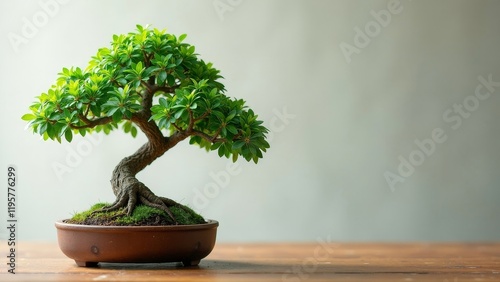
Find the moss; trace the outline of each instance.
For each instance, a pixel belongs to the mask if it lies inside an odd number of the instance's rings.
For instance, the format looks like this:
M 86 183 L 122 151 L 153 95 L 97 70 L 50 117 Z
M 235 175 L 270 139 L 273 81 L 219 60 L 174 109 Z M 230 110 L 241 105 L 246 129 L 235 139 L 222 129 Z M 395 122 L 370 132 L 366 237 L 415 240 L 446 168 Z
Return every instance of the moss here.
M 68 223 L 92 225 L 129 225 L 133 226 L 142 225 L 170 225 L 174 224 L 172 220 L 164 211 L 144 205 L 137 205 L 131 216 L 126 215 L 121 210 L 109 212 L 100 212 L 93 214 L 92 213 L 110 204 L 104 203 L 97 203 L 87 210 L 82 212 L 76 213 L 74 215 L 70 220 L 67 220 Z M 176 219 L 178 223 L 182 225 L 201 224 L 206 222 L 203 217 L 184 205 L 184 208 L 178 207 L 171 207 L 170 210 Z

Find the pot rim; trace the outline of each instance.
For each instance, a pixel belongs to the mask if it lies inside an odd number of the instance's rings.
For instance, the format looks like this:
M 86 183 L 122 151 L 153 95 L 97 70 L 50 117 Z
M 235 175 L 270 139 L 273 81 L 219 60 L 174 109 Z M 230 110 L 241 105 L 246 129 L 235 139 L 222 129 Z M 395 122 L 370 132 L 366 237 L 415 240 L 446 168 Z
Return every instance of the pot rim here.
M 55 227 L 62 230 L 83 231 L 127 231 L 155 231 L 153 232 L 162 231 L 176 231 L 195 230 L 216 228 L 219 226 L 219 222 L 215 220 L 206 219 L 207 222 L 202 224 L 184 225 L 175 225 L 153 226 L 113 226 L 91 225 L 86 225 L 66 223 L 61 220 L 57 220 L 55 223 Z

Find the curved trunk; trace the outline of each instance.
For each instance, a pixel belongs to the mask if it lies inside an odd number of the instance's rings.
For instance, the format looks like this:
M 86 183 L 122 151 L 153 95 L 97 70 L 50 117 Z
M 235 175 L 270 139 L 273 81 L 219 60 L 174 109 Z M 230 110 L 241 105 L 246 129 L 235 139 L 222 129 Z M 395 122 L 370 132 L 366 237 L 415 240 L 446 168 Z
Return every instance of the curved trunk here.
M 114 194 L 117 196 L 119 195 L 122 188 L 128 184 L 127 179 L 131 178 L 135 178 L 136 174 L 143 170 L 147 166 L 153 162 L 156 159 L 164 154 L 168 149 L 160 147 L 155 147 L 149 142 L 140 147 L 135 153 L 130 156 L 123 159 L 119 163 L 115 168 L 112 175 L 111 183 Z
M 124 185 L 123 181 L 130 177 L 135 177 L 137 173 L 141 171 L 159 157 L 163 155 L 167 151 L 181 141 L 187 138 L 189 135 L 185 133 L 178 132 L 169 137 L 164 137 L 163 135 L 154 122 L 144 122 L 144 119 L 136 119 L 134 121 L 146 135 L 149 141 L 143 145 L 132 155 L 121 160 L 114 170 L 113 173 L 111 182 L 114 194 L 117 196 Z
M 127 214 L 131 215 L 137 204 L 141 203 L 145 205 L 163 210 L 177 223 L 169 208 L 170 206 L 178 206 L 186 210 L 186 207 L 168 198 L 156 196 L 150 189 L 136 178 L 137 173 L 138 173 L 171 148 L 181 141 L 187 138 L 191 134 L 190 130 L 178 131 L 170 136 L 165 137 L 154 121 L 150 120 L 154 92 L 149 89 L 141 93 L 143 97 L 142 105 L 143 109 L 133 114 L 130 121 L 137 125 L 146 136 L 149 141 L 142 146 L 132 155 L 121 160 L 114 170 L 112 176 L 111 183 L 116 199 L 114 203 L 100 210 L 101 211 L 110 211 L 124 208 Z
M 174 206 L 185 207 L 170 199 L 156 196 L 150 189 L 136 178 L 136 175 L 155 160 L 175 145 L 189 136 L 186 132 L 178 132 L 169 137 L 164 137 L 156 125 L 152 122 L 145 122 L 145 119 L 136 119 L 135 122 L 146 135 L 149 141 L 143 145 L 132 155 L 121 160 L 114 170 L 112 176 L 111 183 L 116 199 L 114 203 L 102 209 L 101 211 L 110 211 L 124 208 L 127 214 L 131 215 L 136 205 L 140 203 L 163 210 L 176 222 L 175 218 L 170 211 L 169 207 Z

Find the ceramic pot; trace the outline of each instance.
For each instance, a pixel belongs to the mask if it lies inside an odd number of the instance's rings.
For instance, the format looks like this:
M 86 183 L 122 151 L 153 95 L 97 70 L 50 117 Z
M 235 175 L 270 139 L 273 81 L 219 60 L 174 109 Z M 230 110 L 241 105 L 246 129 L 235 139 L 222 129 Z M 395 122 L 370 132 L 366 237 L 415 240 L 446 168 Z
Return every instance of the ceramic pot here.
M 69 224 L 59 220 L 56 224 L 59 247 L 64 254 L 75 261 L 78 266 L 90 267 L 95 266 L 100 262 L 119 263 L 149 263 L 172 262 L 181 262 L 186 266 L 195 266 L 212 251 L 216 240 L 216 233 L 219 223 L 214 220 L 207 220 L 206 224 L 159 226 L 101 226 Z

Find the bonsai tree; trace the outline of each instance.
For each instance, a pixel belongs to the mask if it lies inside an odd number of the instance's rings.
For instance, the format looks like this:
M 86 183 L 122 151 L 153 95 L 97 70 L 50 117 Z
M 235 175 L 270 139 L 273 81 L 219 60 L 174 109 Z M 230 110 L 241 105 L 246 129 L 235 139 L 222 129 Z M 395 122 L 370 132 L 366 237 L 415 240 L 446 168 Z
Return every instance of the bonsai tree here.
M 100 48 L 85 70 L 77 67 L 63 68 L 56 81 L 46 93 L 42 93 L 30 107 L 31 112 L 21 118 L 27 121 L 34 132 L 42 135 L 44 140 L 72 141 L 75 134 L 108 133 L 119 128 L 135 137 L 140 129 L 147 138 L 147 142 L 133 154 L 120 161 L 112 173 L 110 185 L 117 199 L 111 204 L 100 208 L 100 212 L 121 210 L 130 216 L 139 203 L 165 211 L 173 221 L 178 223 L 170 210 L 173 206 L 187 208 L 166 197 L 157 196 L 143 183 L 136 178 L 137 173 L 184 139 L 209 151 L 216 151 L 220 157 L 226 157 L 236 161 L 240 155 L 244 160 L 257 162 L 269 146 L 266 137 L 267 130 L 254 112 L 245 106 L 245 100 L 226 97 L 224 85 L 219 81 L 222 77 L 212 64 L 199 59 L 194 46 L 183 42 L 187 35 L 174 36 L 165 31 L 137 25 L 137 30 L 128 34 L 114 35 L 110 47 Z

